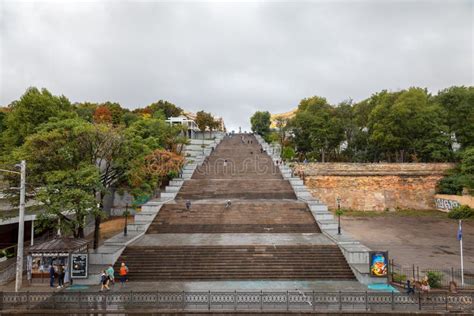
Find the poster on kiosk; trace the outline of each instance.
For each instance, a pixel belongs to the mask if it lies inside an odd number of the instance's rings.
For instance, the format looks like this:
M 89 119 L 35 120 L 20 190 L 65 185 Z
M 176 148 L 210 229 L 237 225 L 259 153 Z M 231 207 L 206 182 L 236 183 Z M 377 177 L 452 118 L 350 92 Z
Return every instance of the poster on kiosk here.
M 371 251 L 369 254 L 369 263 L 370 275 L 374 277 L 377 277 L 384 278 L 388 277 L 389 266 L 388 255 L 388 251 Z

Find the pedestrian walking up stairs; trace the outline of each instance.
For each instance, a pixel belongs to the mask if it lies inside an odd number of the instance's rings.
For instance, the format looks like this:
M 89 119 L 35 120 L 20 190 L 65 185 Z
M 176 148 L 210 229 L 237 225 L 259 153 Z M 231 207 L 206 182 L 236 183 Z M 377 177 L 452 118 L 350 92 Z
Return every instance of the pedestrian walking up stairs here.
M 334 218 L 333 214 L 328 210 L 328 206 L 312 196 L 310 192 L 299 177 L 294 176 L 292 169 L 285 164 L 279 163 L 279 167 L 284 178 L 288 180 L 295 192 L 298 199 L 307 203 L 308 206 L 322 233 L 339 246 L 346 259 L 355 275 L 360 282 L 364 284 L 379 283 L 385 282 L 384 279 L 376 278 L 371 277 L 369 271 L 369 255 L 370 249 L 355 239 L 349 234 L 343 230 L 338 235 L 338 224 Z M 273 161 L 281 161 L 278 150 L 266 143 L 261 136 L 257 135 L 256 137 L 258 141 L 262 146 L 271 156 Z
M 169 195 L 170 200 L 163 200 L 159 212 L 155 214 L 144 235 L 126 247 L 116 264 L 117 269 L 121 261 L 125 261 L 130 269 L 130 280 L 147 282 L 171 280 L 184 282 L 193 281 L 242 280 L 331 280 L 335 282 L 342 280 L 355 280 L 354 274 L 337 243 L 321 233 L 322 227 L 332 227 L 329 221 L 331 215 L 323 205 L 312 200 L 304 200 L 304 191 L 298 191 L 301 184 L 290 177 L 287 170 L 281 170 L 276 165 L 273 158 L 264 151 L 266 144 L 261 145 L 254 136 L 245 133 L 226 137 L 213 149 L 208 157 L 197 161 L 176 184 L 178 188 Z
M 204 160 L 219 143 L 223 137 L 223 133 L 212 140 L 190 140 L 190 144 L 185 147 L 184 151 L 186 156 L 185 161 L 185 165 L 182 170 L 180 177 L 173 179 L 165 188 L 164 192 L 160 192 L 160 197 L 149 201 L 141 207 L 141 211 L 135 214 L 134 222 L 127 225 L 127 237 L 122 232 L 107 240 L 96 250 L 89 251 L 89 277 L 86 279 L 79 279 L 74 283 L 81 284 L 96 284 L 99 280 L 101 271 L 104 267 L 117 261 L 120 256 L 127 246 L 141 238 L 145 233 L 162 207 L 166 202 L 173 201 L 176 195 L 186 179 L 190 178 L 199 163 L 200 165 Z M 199 142 L 199 151 L 195 148 Z

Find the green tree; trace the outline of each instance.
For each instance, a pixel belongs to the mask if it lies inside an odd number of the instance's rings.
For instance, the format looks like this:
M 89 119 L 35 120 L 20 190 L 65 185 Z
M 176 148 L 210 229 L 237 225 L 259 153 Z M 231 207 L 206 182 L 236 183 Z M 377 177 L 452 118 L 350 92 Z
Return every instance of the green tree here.
M 265 138 L 270 132 L 271 118 L 271 114 L 267 111 L 258 111 L 253 114 L 253 115 L 250 120 L 251 124 L 251 130 L 255 133 Z
M 435 99 L 447 113 L 447 124 L 449 128 L 449 132 L 453 135 L 456 141 L 461 145 L 461 149 L 463 149 L 474 145 L 474 87 L 466 87 L 462 86 L 458 87 L 454 86 L 440 91 L 439 92 Z
M 196 123 L 203 136 L 203 140 L 204 139 L 204 135 L 207 128 L 213 127 L 215 123 L 213 116 L 211 114 L 202 110 L 196 113 Z
M 161 111 L 164 115 L 164 119 L 167 119 L 171 117 L 175 117 L 179 116 L 183 113 L 183 109 L 167 101 L 161 100 L 157 101 L 157 102 L 150 104 L 147 108 L 151 111 L 152 115 L 156 112 L 157 112 Z
M 84 120 L 91 123 L 93 122 L 94 114 L 98 107 L 98 104 L 94 103 L 86 102 L 82 102 L 84 103 L 75 103 L 74 105 L 74 109 L 78 116 Z
M 344 136 L 344 132 L 340 120 L 336 115 L 336 111 L 332 106 L 327 103 L 326 99 L 319 97 L 312 97 L 301 101 L 295 116 L 291 121 L 292 130 L 298 150 L 305 153 L 310 152 L 316 152 L 321 161 L 325 163 L 328 154 L 337 155 Z
M 400 92 L 391 93 L 384 91 L 377 96 L 378 102 L 370 114 L 368 123 L 370 139 L 375 145 L 386 160 L 399 162 L 414 161 L 447 161 L 451 159 L 450 140 L 446 130 L 442 109 L 431 101 L 431 97 L 424 88 L 411 88 Z
M 72 111 L 72 106 L 67 98 L 63 96 L 55 96 L 45 89 L 39 90 L 33 87 L 26 90 L 19 100 L 13 102 L 10 106 L 5 121 L 5 130 L 3 134 L 3 142 L 10 150 L 15 147 L 20 146 L 24 141 L 27 136 L 35 132 L 37 127 L 54 117 L 61 117 Z
M 37 195 L 38 201 L 43 204 L 44 210 L 38 217 L 38 227 L 60 229 L 62 233 L 72 233 L 76 237 L 84 238 L 84 227 L 86 223 L 86 218 L 91 216 L 96 217 L 102 214 L 99 209 L 93 192 L 100 191 L 100 179 L 98 170 L 95 166 L 85 163 L 81 163 L 77 169 L 59 170 L 46 173 L 46 182 L 40 189 Z
M 282 146 L 283 146 L 285 142 L 287 129 L 288 129 L 287 124 L 288 126 L 288 119 L 283 117 L 277 117 L 275 120 L 275 124 L 278 131 L 279 140 L 278 141 L 281 147 Z
M 24 159 L 28 161 L 29 175 L 29 184 L 33 187 L 41 187 L 48 183 L 48 177 L 51 172 L 63 172 L 76 169 L 84 163 L 99 169 L 101 190 L 90 193 L 93 198 L 99 196 L 98 200 L 101 210 L 106 189 L 107 190 L 124 175 L 127 166 L 123 160 L 123 138 L 118 130 L 108 125 L 92 124 L 76 117 L 72 119 L 60 120 L 51 120 L 40 127 L 36 133 L 29 136 L 21 147 L 13 153 L 13 161 Z M 100 223 L 102 216 L 97 215 L 95 219 L 94 248 L 97 248 L 98 244 Z

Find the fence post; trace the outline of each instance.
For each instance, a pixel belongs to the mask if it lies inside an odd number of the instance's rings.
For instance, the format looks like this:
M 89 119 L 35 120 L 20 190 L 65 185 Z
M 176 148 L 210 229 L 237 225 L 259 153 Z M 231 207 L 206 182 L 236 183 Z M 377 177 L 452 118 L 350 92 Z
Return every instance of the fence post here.
M 393 282 L 393 267 L 394 259 L 391 259 L 391 261 L 389 265 L 390 273 L 390 281 Z
M 209 291 L 208 294 L 208 310 L 211 310 L 211 291 Z
M 365 299 L 366 311 L 370 310 L 369 309 L 368 294 L 367 290 L 366 292 L 365 290 Z
M 451 281 L 454 282 L 454 269 L 455 268 L 451 267 Z
M 263 310 L 263 290 L 261 290 L 260 297 L 260 306 L 262 312 Z
M 78 306 L 80 310 L 82 307 L 82 291 L 79 291 L 78 294 Z
M 418 280 L 420 280 L 419 267 L 418 265 L 417 267 L 417 276 Z
M 342 308 L 342 298 L 341 291 L 339 291 L 339 297 L 338 295 L 339 299 L 339 309 L 341 312 Z
M 413 271 L 412 269 L 413 278 L 416 282 L 417 280 L 415 273 L 415 266 L 413 263 L 412 267 Z
M 419 310 L 421 311 L 422 310 L 421 301 L 421 294 L 422 293 L 418 292 L 418 300 Z
M 289 311 L 289 291 L 287 291 L 286 300 L 287 307 L 287 311 Z
M 394 291 L 392 291 L 391 294 L 391 308 L 393 311 L 395 306 L 394 305 Z
M 315 310 L 315 307 L 316 303 L 315 305 L 316 301 L 315 296 L 315 292 L 313 289 L 312 294 L 312 298 L 313 310 Z
M 184 311 L 186 303 L 186 301 L 185 292 L 183 289 L 182 294 L 182 308 Z
M 444 293 L 446 294 L 445 297 L 445 303 L 446 311 L 448 311 L 448 292 Z
M 234 294 L 234 310 L 237 310 L 237 293 L 235 289 Z
M 29 291 L 27 291 L 26 294 L 27 308 L 28 309 L 30 309 L 30 298 Z
M 3 302 L 4 296 L 4 292 L 2 291 L 0 291 L 0 311 L 3 310 L 3 304 L 4 306 Z

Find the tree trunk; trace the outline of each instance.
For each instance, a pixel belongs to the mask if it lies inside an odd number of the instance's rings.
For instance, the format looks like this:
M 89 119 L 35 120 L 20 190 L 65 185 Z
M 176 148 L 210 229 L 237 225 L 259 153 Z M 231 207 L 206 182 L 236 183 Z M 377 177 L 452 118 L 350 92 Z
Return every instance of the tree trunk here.
M 84 228 L 81 226 L 79 226 L 77 232 L 77 237 L 79 238 L 83 238 L 85 237 L 84 232 Z
M 96 216 L 95 219 L 94 236 L 93 249 L 97 249 L 99 245 L 100 234 L 100 230 L 101 218 L 100 216 Z

